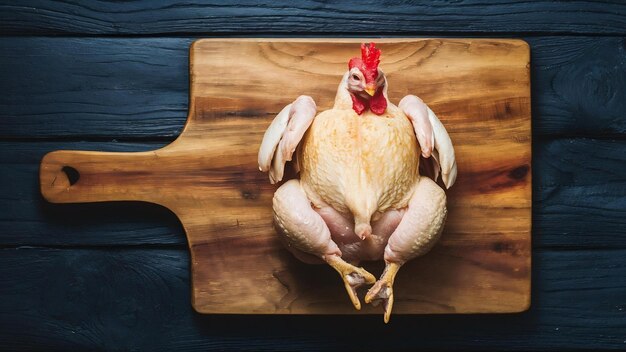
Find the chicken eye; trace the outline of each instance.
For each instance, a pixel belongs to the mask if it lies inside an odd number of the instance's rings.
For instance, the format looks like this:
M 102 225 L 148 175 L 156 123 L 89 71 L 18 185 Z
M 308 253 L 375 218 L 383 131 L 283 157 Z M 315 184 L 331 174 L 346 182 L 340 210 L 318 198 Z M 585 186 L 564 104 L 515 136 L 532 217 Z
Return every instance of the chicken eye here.
M 353 74 L 352 76 L 352 80 L 353 79 L 357 81 L 361 80 L 360 79 L 356 74 Z

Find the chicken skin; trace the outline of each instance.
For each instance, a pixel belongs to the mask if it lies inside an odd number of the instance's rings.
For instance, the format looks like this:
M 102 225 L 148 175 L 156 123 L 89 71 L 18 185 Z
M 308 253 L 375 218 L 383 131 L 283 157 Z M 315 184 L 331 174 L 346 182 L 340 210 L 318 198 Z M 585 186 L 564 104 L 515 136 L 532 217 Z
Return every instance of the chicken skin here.
M 269 172 L 270 181 L 274 184 L 283 180 L 285 164 L 293 159 L 299 178 L 286 181 L 277 190 L 273 199 L 274 221 L 279 235 L 290 252 L 307 263 L 326 263 L 335 269 L 342 278 L 349 297 L 356 309 L 362 308 L 356 289 L 365 284 L 373 284 L 365 296 L 365 302 L 383 302 L 385 323 L 389 321 L 394 301 L 393 285 L 396 274 L 404 263 L 429 251 L 441 234 L 447 213 L 445 191 L 433 181 L 441 174 L 445 187 L 450 188 L 456 179 L 456 164 L 453 147 L 446 130 L 432 111 L 416 96 L 410 95 L 402 99 L 397 107 L 387 97 L 387 80 L 382 70 L 378 68 L 380 51 L 371 43 L 361 45 L 362 58 L 352 58 L 339 86 L 333 108 L 317 114 L 316 103 L 309 96 L 300 96 L 280 112 L 266 131 L 259 152 L 259 169 Z M 362 261 L 382 260 L 387 264 L 379 280 L 358 265 Z

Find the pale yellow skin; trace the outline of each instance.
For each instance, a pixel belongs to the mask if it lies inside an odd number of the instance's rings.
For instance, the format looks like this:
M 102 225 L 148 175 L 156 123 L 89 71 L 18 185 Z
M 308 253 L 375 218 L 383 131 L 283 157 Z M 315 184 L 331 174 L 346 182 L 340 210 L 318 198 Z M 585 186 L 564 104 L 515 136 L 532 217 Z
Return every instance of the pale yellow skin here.
M 418 170 L 419 157 L 417 143 L 411 123 L 396 106 L 390 104 L 384 114 L 379 117 L 368 110 L 359 116 L 352 108 L 344 109 L 331 109 L 317 115 L 302 142 L 298 160 L 300 167 L 300 180 L 311 201 L 318 207 L 322 206 L 320 200 L 342 213 L 354 215 L 356 224 L 365 223 L 369 224 L 372 217 L 376 218 L 389 209 L 398 209 L 406 207 L 416 181 L 419 177 Z
M 345 74 L 338 89 L 334 107 L 315 115 L 316 105 L 310 97 L 302 96 L 284 108 L 268 128 L 259 152 L 259 167 L 261 171 L 269 171 L 272 183 L 282 181 L 285 163 L 290 160 L 295 151 L 300 178 L 287 181 L 276 191 L 273 201 L 274 218 L 277 230 L 287 248 L 298 258 L 309 263 L 326 262 L 338 271 L 355 308 L 361 309 L 356 289 L 363 284 L 374 284 L 365 297 L 366 303 L 382 300 L 385 311 L 385 323 L 389 321 L 394 299 L 392 287 L 397 271 L 405 262 L 430 250 L 441 234 L 446 216 L 446 197 L 443 189 L 430 179 L 419 175 L 420 153 L 431 160 L 437 158 L 435 179 L 441 166 L 441 175 L 447 187 L 452 185 L 456 177 L 456 165 L 453 148 L 447 133 L 432 111 L 416 96 L 407 96 L 400 103 L 401 109 L 387 100 L 385 75 L 380 71 L 380 80 L 388 107 L 382 115 L 377 115 L 368 110 L 359 115 L 353 110 L 350 96 L 359 80 L 351 82 L 350 77 L 358 72 L 349 71 Z M 354 266 L 362 260 L 377 260 L 384 259 L 388 265 L 379 280 L 363 269 Z

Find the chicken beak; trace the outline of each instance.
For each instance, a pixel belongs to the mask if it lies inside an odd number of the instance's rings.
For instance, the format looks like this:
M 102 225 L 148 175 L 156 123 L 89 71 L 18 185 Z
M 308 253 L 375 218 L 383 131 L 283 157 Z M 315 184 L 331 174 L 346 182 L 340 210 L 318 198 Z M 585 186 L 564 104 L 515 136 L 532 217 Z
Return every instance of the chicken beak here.
M 376 92 L 376 87 L 372 85 L 368 85 L 364 90 L 368 95 L 373 96 Z

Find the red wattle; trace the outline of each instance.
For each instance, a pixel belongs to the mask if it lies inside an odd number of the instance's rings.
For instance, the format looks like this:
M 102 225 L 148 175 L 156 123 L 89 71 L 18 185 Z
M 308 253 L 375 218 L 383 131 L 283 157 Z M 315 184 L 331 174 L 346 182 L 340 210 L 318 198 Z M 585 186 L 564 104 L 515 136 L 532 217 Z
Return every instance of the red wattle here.
M 353 94 L 350 94 L 353 104 L 353 110 L 359 115 L 360 115 L 365 111 L 367 107 L 366 104 L 368 102 L 365 102 L 360 99 Z
M 383 87 L 380 87 L 376 92 L 374 95 L 370 100 L 370 109 L 374 114 L 378 115 L 382 115 L 385 111 L 387 107 L 387 102 L 383 94 Z

